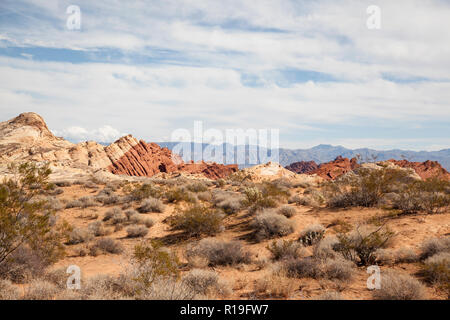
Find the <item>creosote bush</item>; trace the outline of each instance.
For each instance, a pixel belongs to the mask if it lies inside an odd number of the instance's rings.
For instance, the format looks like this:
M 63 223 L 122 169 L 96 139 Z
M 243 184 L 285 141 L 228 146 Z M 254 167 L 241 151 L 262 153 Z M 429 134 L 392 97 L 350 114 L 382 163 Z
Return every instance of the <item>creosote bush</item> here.
M 379 249 L 385 248 L 394 235 L 394 233 L 384 226 L 378 227 L 372 227 L 365 226 L 357 228 L 351 232 L 347 233 L 341 233 L 337 234 L 338 243 L 334 244 L 333 250 L 340 252 L 343 256 L 345 258 L 361 265 L 371 265 L 375 263 L 376 259 L 376 251 Z
M 176 230 L 181 230 L 185 232 L 191 236 L 214 235 L 223 231 L 224 229 L 222 222 L 223 218 L 222 214 L 214 210 L 204 206 L 195 205 L 187 209 L 176 215 L 171 217 L 169 221 L 170 225 Z
M 199 257 L 207 260 L 209 266 L 224 265 L 234 265 L 242 263 L 247 263 L 251 260 L 248 252 L 244 251 L 240 242 L 236 241 L 225 241 L 213 238 L 204 238 L 195 245 L 190 246 L 186 251 L 186 255 L 189 261 L 193 261 L 194 259 Z

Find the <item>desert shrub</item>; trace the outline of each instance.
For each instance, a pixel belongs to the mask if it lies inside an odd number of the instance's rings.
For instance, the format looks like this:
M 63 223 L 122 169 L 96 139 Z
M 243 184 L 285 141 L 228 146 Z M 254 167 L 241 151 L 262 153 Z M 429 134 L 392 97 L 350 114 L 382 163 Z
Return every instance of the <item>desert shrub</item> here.
M 316 300 L 344 300 L 339 292 L 333 291 L 327 291 L 316 298 L 318 299 Z
M 218 179 L 214 181 L 213 180 L 213 184 L 218 187 L 221 188 L 225 186 L 226 185 L 226 181 L 223 179 Z
M 278 213 L 283 215 L 288 218 L 289 218 L 295 215 L 296 211 L 295 208 L 291 207 L 286 205 L 281 207 L 277 210 Z
M 425 259 L 439 253 L 444 252 L 450 252 L 450 237 L 446 236 L 448 237 L 439 238 L 435 238 L 429 239 L 425 241 L 421 244 L 420 251 L 420 257 L 421 259 Z
M 350 207 L 355 206 L 372 207 L 378 204 L 385 194 L 389 193 L 396 189 L 399 183 L 404 180 L 409 175 L 408 171 L 385 167 L 378 170 L 369 168 L 359 168 L 356 174 L 347 175 L 345 179 L 339 179 L 328 184 L 327 188 L 328 198 L 328 207 Z
M 395 262 L 400 263 L 409 263 L 416 262 L 419 258 L 418 254 L 411 248 L 406 247 L 402 247 L 395 251 L 394 256 L 394 258 Z
M 156 212 L 160 213 L 164 212 L 165 208 L 164 204 L 158 199 L 154 198 L 151 198 L 144 200 L 140 205 L 137 210 L 141 213 Z
M 60 200 L 54 197 L 48 197 L 46 200 L 46 202 L 45 209 L 53 211 L 60 211 L 60 210 L 64 209 L 64 205 L 62 204 Z
M 128 193 L 128 199 L 132 201 L 141 201 L 148 198 L 152 197 L 153 198 L 160 198 L 162 193 L 160 188 L 150 183 L 146 183 L 148 184 L 139 185 L 137 186 Z
M 88 230 L 96 237 L 104 236 L 109 234 L 110 232 L 110 230 L 105 227 L 102 223 L 101 221 L 97 221 L 90 223 L 88 226 Z
M 262 190 L 256 187 L 247 187 L 249 188 L 244 188 L 243 192 L 245 197 L 243 204 L 248 207 L 250 212 L 254 213 L 263 209 L 268 208 L 275 208 L 278 206 L 278 202 L 280 194 L 276 192 L 277 189 L 268 188 L 268 189 L 263 188 Z
M 183 277 L 182 281 L 197 294 L 205 296 L 208 295 L 218 295 L 225 296 L 229 294 L 229 289 L 225 282 L 220 281 L 218 274 L 214 271 L 205 270 L 199 269 L 193 269 Z
M 269 274 L 264 276 L 256 281 L 254 289 L 255 293 L 259 295 L 263 295 L 272 299 L 275 298 L 290 298 L 295 290 L 295 286 L 291 279 L 285 277 L 280 275 L 274 274 Z
M 204 182 L 199 181 L 192 183 L 186 186 L 189 191 L 196 192 L 203 192 L 208 190 L 208 187 L 206 183 Z
M 70 232 L 68 241 L 65 244 L 72 245 L 88 242 L 94 238 L 94 236 L 93 232 L 89 229 L 87 229 L 75 228 L 72 232 Z
M 322 268 L 323 272 L 323 276 L 329 279 L 336 279 L 344 281 L 350 280 L 352 276 L 354 268 L 354 264 L 347 260 L 341 259 L 330 259 L 325 261 Z
M 148 228 L 152 227 L 154 224 L 154 223 L 153 219 L 144 217 L 136 213 L 129 217 L 129 222 L 133 224 L 139 224 L 144 225 Z
M 124 213 L 129 221 L 132 218 L 130 217 L 136 216 L 140 216 L 138 211 L 137 211 L 133 209 L 128 209 L 130 210 L 126 210 Z
M 308 226 L 300 232 L 299 240 L 303 245 L 308 246 L 313 245 L 321 241 L 325 233 L 325 229 L 322 225 L 318 224 L 313 224 Z
M 296 194 L 296 195 L 291 196 L 288 201 L 288 203 L 294 203 L 298 205 L 308 206 L 316 208 L 320 206 L 320 204 L 316 199 L 311 196 L 300 195 Z
M 392 238 L 394 234 L 388 229 L 383 226 L 374 228 L 365 226 L 361 228 L 359 227 L 353 231 L 348 233 L 341 233 L 337 234 L 338 243 L 334 245 L 333 249 L 341 253 L 346 259 L 356 262 L 360 265 L 369 265 L 374 264 L 376 260 L 376 256 L 375 252 L 379 249 L 386 247 L 388 243 Z
M 160 243 L 154 241 L 150 243 L 141 243 L 135 246 L 132 258 L 132 264 L 133 268 L 131 277 L 136 286 L 135 290 L 137 294 L 145 294 L 152 291 L 152 286 L 157 280 L 162 278 L 167 279 L 174 277 L 178 277 L 179 273 L 179 261 L 175 254 L 164 248 Z
M 203 192 L 199 192 L 197 195 L 198 199 L 204 201 L 208 202 L 212 201 L 212 195 L 210 191 L 205 191 Z
M 124 249 L 121 243 L 113 239 L 109 238 L 101 238 L 103 239 L 98 239 L 95 244 L 91 247 L 91 250 L 96 251 L 105 252 L 103 253 L 120 254 L 124 251 Z
M 41 278 L 41 279 L 49 282 L 55 285 L 60 289 L 64 290 L 67 286 L 67 280 L 69 275 L 68 275 L 66 271 L 67 269 L 63 267 L 52 270 L 47 270 Z
M 222 223 L 223 215 L 207 207 L 203 206 L 196 205 L 191 207 L 172 217 L 173 218 L 169 221 L 171 226 L 176 230 L 181 230 L 192 236 L 209 235 L 213 235 L 223 231 L 224 228 Z
M 0 266 L 0 278 L 8 279 L 16 283 L 23 283 L 27 282 L 43 273 L 44 271 L 51 263 L 47 258 L 44 251 L 42 252 L 38 249 L 32 249 L 29 247 L 24 245 L 15 250 Z
M 197 257 L 205 258 L 210 266 L 223 265 L 234 265 L 249 262 L 249 254 L 243 250 L 241 243 L 237 241 L 225 241 L 212 238 L 201 239 L 196 245 L 187 248 L 186 255 L 189 261 L 191 261 Z
M 67 180 L 65 181 L 55 181 L 54 184 L 59 187 L 67 187 L 72 186 L 72 182 L 71 181 L 67 181 Z
M 196 292 L 190 287 L 182 281 L 178 281 L 174 278 L 160 278 L 162 277 L 156 279 L 146 291 L 142 295 L 142 299 L 149 300 L 188 300 L 192 300 L 196 298 Z
M 313 256 L 317 259 L 323 260 L 336 258 L 337 257 L 339 253 L 334 250 L 334 248 L 339 242 L 337 238 L 335 237 L 327 237 L 325 238 L 324 238 L 314 246 L 313 252 Z
M 55 297 L 59 290 L 57 286 L 47 281 L 41 280 L 35 280 L 27 287 L 25 291 L 24 300 L 50 300 Z
M 105 213 L 105 215 L 103 219 L 103 221 L 107 222 L 108 221 L 112 224 L 114 225 L 122 223 L 126 221 L 127 221 L 127 217 L 124 213 L 120 208 L 113 208 Z
M 267 248 L 271 252 L 273 260 L 279 260 L 286 259 L 297 258 L 299 254 L 299 250 L 302 248 L 301 244 L 296 241 L 292 240 L 283 240 L 279 239 L 281 240 L 275 240 L 269 244 Z
M 441 252 L 430 257 L 425 260 L 421 268 L 420 273 L 424 278 L 429 283 L 441 285 L 450 294 L 450 253 L 446 252 Z
M 373 294 L 374 299 L 383 300 L 421 300 L 425 298 L 425 293 L 424 286 L 416 279 L 407 274 L 397 272 L 393 271 L 384 271 L 381 275 L 380 289 L 374 289 Z
M 127 236 L 128 238 L 132 238 L 145 237 L 148 233 L 149 229 L 145 226 L 139 225 L 134 225 L 129 227 L 128 227 L 126 231 L 127 231 Z
M 175 203 L 183 201 L 190 203 L 196 203 L 198 199 L 197 198 L 194 194 L 183 188 L 177 187 L 175 188 L 169 189 L 165 194 L 166 200 L 170 203 Z
M 251 227 L 255 230 L 255 237 L 257 240 L 268 239 L 287 235 L 293 232 L 293 225 L 291 221 L 284 216 L 270 211 L 264 211 L 256 216 L 251 223 Z
M 310 257 L 301 258 L 285 260 L 283 263 L 283 267 L 288 277 L 299 278 L 316 278 L 320 276 L 320 271 L 318 263 L 316 260 Z
M 393 250 L 389 249 L 379 249 L 375 251 L 374 255 L 376 258 L 376 262 L 383 265 L 387 265 L 392 264 L 396 262 L 395 257 L 395 253 Z
M 91 277 L 84 281 L 79 294 L 81 299 L 86 300 L 117 300 L 122 299 L 126 297 L 124 287 L 125 284 L 121 282 L 121 278 L 117 278 L 107 275 L 102 274 Z M 129 281 L 131 279 L 126 279 Z
M 0 279 L 0 300 L 18 300 L 21 296 L 19 288 L 11 283 L 11 281 L 3 279 Z
M 226 214 L 233 214 L 239 212 L 242 208 L 243 207 L 242 203 L 242 199 L 238 197 L 231 197 L 229 198 L 224 200 L 216 204 L 217 207 L 222 209 Z

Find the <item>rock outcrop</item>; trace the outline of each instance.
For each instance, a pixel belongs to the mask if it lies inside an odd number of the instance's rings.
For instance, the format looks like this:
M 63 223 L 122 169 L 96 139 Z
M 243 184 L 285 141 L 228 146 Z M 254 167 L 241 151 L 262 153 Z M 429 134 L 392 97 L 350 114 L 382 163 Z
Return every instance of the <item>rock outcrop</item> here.
M 411 162 L 407 160 L 397 160 L 391 159 L 387 161 L 400 167 L 405 168 L 410 168 L 414 169 L 417 174 L 423 179 L 427 179 L 433 177 L 439 177 L 445 179 L 450 180 L 450 173 L 446 169 L 442 167 L 440 163 L 436 161 L 430 161 L 430 160 L 423 162 Z
M 125 136 L 108 146 L 104 146 L 92 141 L 74 144 L 61 138 L 55 137 L 48 128 L 43 118 L 34 113 L 24 113 L 13 119 L 0 123 L 0 171 L 4 172 L 7 164 L 13 161 L 24 161 L 49 162 L 53 171 L 59 176 L 66 175 L 82 175 L 91 174 L 99 170 L 119 175 L 150 177 L 160 172 L 167 173 L 181 171 L 192 173 L 201 174 L 210 179 L 222 178 L 238 170 L 237 166 L 203 162 L 185 164 L 180 157 L 166 148 L 162 148 L 156 144 L 140 141 L 130 135 Z
M 301 162 L 296 162 L 289 165 L 285 167 L 287 169 L 298 174 L 310 174 L 314 172 L 319 167 L 315 161 L 299 161 Z

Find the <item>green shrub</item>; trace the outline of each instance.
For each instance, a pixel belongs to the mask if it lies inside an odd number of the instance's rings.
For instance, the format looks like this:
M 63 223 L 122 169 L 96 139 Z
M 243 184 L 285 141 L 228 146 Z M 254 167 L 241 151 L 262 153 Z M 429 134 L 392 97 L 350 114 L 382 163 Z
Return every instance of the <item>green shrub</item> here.
M 357 228 L 353 231 L 349 233 L 341 233 L 337 234 L 338 243 L 334 245 L 333 249 L 339 252 L 347 259 L 355 262 L 361 265 L 370 265 L 374 264 L 376 260 L 376 256 L 375 252 L 379 249 L 386 247 L 388 243 L 392 238 L 394 234 L 388 229 L 383 226 L 374 228 L 367 227 Z
M 195 205 L 191 207 L 172 217 L 170 221 L 171 226 L 176 230 L 181 230 L 185 232 L 191 236 L 210 235 L 214 235 L 224 230 L 222 221 L 223 219 L 223 215 L 207 207 Z

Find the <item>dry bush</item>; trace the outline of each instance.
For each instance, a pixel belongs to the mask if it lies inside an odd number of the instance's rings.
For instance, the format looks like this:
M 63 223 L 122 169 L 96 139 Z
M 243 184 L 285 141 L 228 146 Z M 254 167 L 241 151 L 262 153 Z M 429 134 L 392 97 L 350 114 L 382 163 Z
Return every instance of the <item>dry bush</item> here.
M 268 208 L 276 208 L 280 199 L 287 195 L 282 191 L 281 191 L 276 187 L 270 184 L 266 184 L 267 188 L 263 187 L 258 188 L 256 187 L 252 187 L 244 188 L 243 192 L 245 197 L 243 204 L 249 208 L 249 212 L 254 213 L 262 210 Z
M 144 225 L 148 228 L 152 227 L 154 224 L 154 223 L 153 219 L 145 217 L 142 216 L 137 213 L 132 215 L 129 218 L 129 222 L 133 224 L 139 224 Z
M 290 259 L 299 257 L 299 252 L 302 247 L 302 245 L 296 241 L 292 240 L 285 240 L 279 239 L 281 240 L 275 240 L 269 244 L 267 248 L 271 253 L 274 260 Z
M 285 205 L 285 206 L 280 207 L 277 211 L 277 213 L 278 213 L 285 216 L 285 217 L 289 218 L 295 215 L 296 211 L 293 207 Z
M 201 239 L 196 245 L 189 247 L 186 251 L 187 260 L 191 262 L 198 258 L 204 258 L 210 266 L 223 265 L 234 265 L 242 263 L 248 263 L 250 259 L 249 253 L 243 250 L 241 243 L 237 241 L 225 241 L 212 238 Z
M 26 288 L 24 297 L 22 298 L 25 300 L 53 300 L 59 291 L 58 287 L 52 283 L 47 281 L 38 279 L 39 280 L 35 280 Z
M 382 272 L 381 277 L 381 288 L 373 290 L 373 295 L 374 299 L 381 300 L 420 300 L 425 299 L 425 289 L 423 285 L 416 279 L 407 274 L 396 272 L 392 270 Z
M 339 242 L 337 238 L 333 236 L 328 237 L 324 238 L 321 241 L 314 246 L 313 253 L 314 258 L 322 260 L 331 259 L 337 258 L 336 257 L 340 254 L 334 250 L 334 248 Z
M 88 229 L 75 228 L 72 232 L 70 232 L 68 240 L 65 244 L 72 245 L 83 243 L 86 243 L 92 240 L 94 237 L 92 230 Z
M 160 198 L 162 193 L 160 188 L 151 183 L 146 183 L 148 184 L 139 185 L 130 190 L 127 196 L 127 199 L 131 201 L 141 201 L 148 198 L 152 197 L 153 198 Z
M 0 266 L 0 278 L 8 279 L 16 283 L 25 283 L 38 276 L 43 273 L 46 268 L 53 262 L 46 259 L 45 253 L 38 250 L 33 250 L 26 246 L 21 246 L 11 254 Z
M 229 198 L 224 200 L 215 205 L 217 206 L 217 207 L 222 209 L 226 214 L 233 214 L 239 212 L 243 207 L 242 203 L 242 199 L 238 197 L 231 197 Z
M 18 300 L 21 296 L 19 288 L 17 286 L 13 285 L 11 281 L 4 279 L 0 279 L 0 300 Z
M 164 212 L 165 208 L 165 205 L 159 199 L 153 198 L 149 198 L 144 200 L 143 200 L 137 210 L 141 213 L 157 212 L 160 213 Z
M 282 298 L 289 299 L 293 294 L 295 289 L 295 285 L 292 280 L 281 275 L 272 274 L 268 274 L 259 279 L 255 283 L 254 290 L 257 295 L 261 295 L 272 299 L 277 298 Z
M 146 226 L 138 225 L 134 225 L 129 227 L 128 227 L 126 231 L 127 231 L 127 236 L 128 238 L 132 238 L 145 237 L 148 233 L 149 231 L 147 227 Z
M 376 259 L 375 252 L 379 249 L 385 248 L 388 245 L 394 234 L 387 228 L 383 226 L 379 227 L 362 226 L 357 228 L 351 232 L 347 233 L 341 233 L 337 234 L 338 243 L 334 245 L 333 249 L 341 253 L 343 257 L 356 263 L 359 265 L 371 265 L 375 263 Z
M 88 230 L 96 237 L 105 236 L 111 233 L 110 229 L 106 228 L 102 223 L 101 221 L 97 221 L 90 223 L 88 226 Z
M 197 203 L 198 200 L 195 194 L 183 188 L 177 187 L 175 188 L 169 189 L 165 194 L 166 198 L 169 203 L 177 203 L 183 201 L 190 203 Z
M 418 254 L 411 248 L 407 247 L 401 247 L 394 252 L 394 258 L 395 262 L 400 263 L 411 263 L 416 262 L 420 259 L 419 258 Z
M 284 236 L 289 234 L 293 232 L 293 223 L 288 219 L 284 216 L 271 211 L 265 211 L 255 216 L 250 226 L 255 230 L 255 238 L 259 241 L 263 239 L 267 239 Z
M 126 222 L 127 221 L 127 217 L 123 211 L 119 208 L 113 208 L 105 213 L 105 215 L 103 219 L 103 221 L 107 222 L 108 221 L 112 224 L 114 225 Z
M 42 277 L 42 281 L 43 280 L 47 281 L 55 285 L 59 288 L 63 290 L 67 287 L 67 280 L 69 275 L 66 273 L 67 269 L 63 267 L 59 267 L 61 268 L 53 269 L 55 270 L 46 271 Z
M 208 202 L 212 201 L 212 195 L 210 191 L 205 191 L 203 192 L 199 192 L 197 195 L 198 199 L 203 201 Z
M 221 280 L 218 275 L 215 271 L 204 270 L 200 269 L 193 269 L 182 278 L 183 282 L 197 294 L 205 296 L 226 296 L 230 294 L 230 289 L 227 283 Z
M 322 276 L 328 279 L 335 279 L 343 281 L 347 281 L 350 280 L 354 271 L 354 264 L 350 261 L 341 258 L 337 259 L 330 259 L 325 261 L 323 267 L 322 265 L 322 269 L 323 275 Z
M 304 258 L 290 259 L 283 262 L 283 267 L 288 277 L 299 278 L 318 278 L 321 274 L 318 262 L 314 259 L 310 257 Z
M 187 184 L 187 189 L 190 191 L 197 193 L 199 192 L 203 192 L 208 190 L 208 186 L 206 182 L 198 181 L 196 182 L 194 182 L 188 185 Z
M 172 217 L 169 222 L 173 229 L 177 230 L 181 230 L 191 236 L 210 235 L 214 235 L 223 231 L 224 229 L 222 219 L 223 221 L 223 215 L 216 211 L 204 206 L 195 205 L 191 207 Z
M 64 209 L 64 205 L 62 204 L 60 200 L 54 197 L 48 197 L 46 200 L 46 202 L 45 209 L 55 211 L 60 211 L 60 210 Z
M 73 183 L 71 181 L 67 181 L 67 180 L 65 181 L 55 181 L 54 184 L 59 187 L 68 187 L 72 186 Z
M 124 212 L 128 220 L 132 219 L 130 218 L 134 216 L 139 216 L 139 212 L 133 209 L 129 209 Z
M 85 196 L 75 200 L 71 201 L 67 203 L 66 208 L 76 208 L 74 207 L 84 208 L 97 206 L 98 204 L 95 199 L 91 196 Z
M 106 253 L 117 254 L 121 254 L 124 250 L 124 249 L 121 243 L 113 239 L 109 238 L 104 238 L 97 240 L 95 244 L 90 248 L 91 252 L 98 251 Z
M 432 284 L 436 284 L 442 287 L 446 292 L 450 294 L 450 253 L 446 252 L 441 252 L 430 257 L 425 260 L 421 268 L 420 273 L 425 279 L 428 282 Z
M 125 298 L 124 290 L 123 286 L 126 285 L 122 282 L 121 284 L 120 278 L 115 278 L 109 275 L 97 275 L 92 277 L 91 277 L 84 281 L 81 287 L 80 293 L 81 299 L 86 300 L 119 300 Z M 129 278 L 128 281 L 132 281 Z
M 308 246 L 313 245 L 321 241 L 325 233 L 325 228 L 320 224 L 313 224 L 308 226 L 300 232 L 299 239 L 299 240 L 303 245 Z
M 182 281 L 178 281 L 173 278 L 157 278 L 147 290 L 145 290 L 141 296 L 143 300 L 191 300 L 195 299 L 197 295 L 193 289 L 192 289 Z
M 448 237 L 439 238 L 435 238 L 429 239 L 425 241 L 421 244 L 420 251 L 420 257 L 421 259 L 425 259 L 439 253 L 444 252 L 450 252 L 450 237 L 446 236 Z

